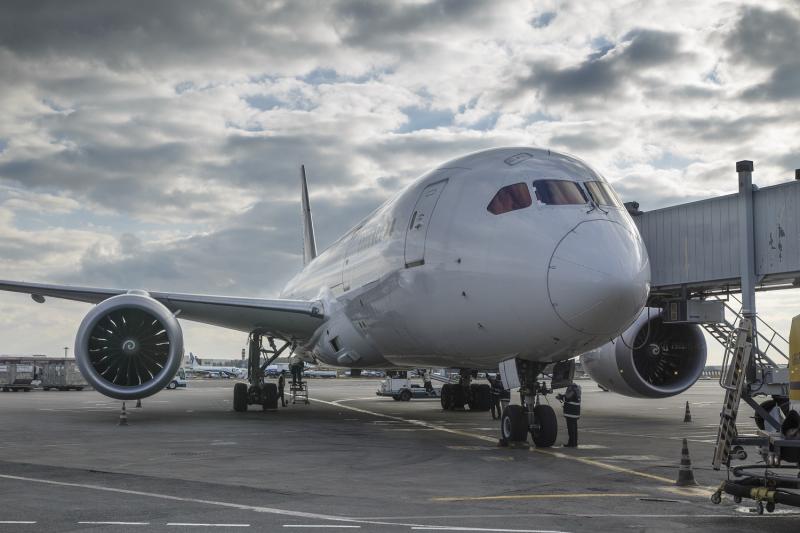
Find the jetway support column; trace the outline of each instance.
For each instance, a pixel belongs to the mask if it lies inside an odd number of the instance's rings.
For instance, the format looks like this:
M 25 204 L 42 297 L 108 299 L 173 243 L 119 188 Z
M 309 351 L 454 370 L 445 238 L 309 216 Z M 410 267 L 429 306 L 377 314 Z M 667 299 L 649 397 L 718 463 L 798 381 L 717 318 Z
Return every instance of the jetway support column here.
M 739 190 L 739 231 L 740 253 L 742 305 L 742 316 L 751 319 L 755 328 L 756 305 L 755 300 L 755 255 L 753 209 L 753 186 L 752 182 L 753 162 L 746 160 L 736 162 L 736 170 L 738 174 Z
M 748 160 L 736 162 L 736 170 L 738 175 L 739 193 L 739 232 L 742 305 L 742 319 L 748 319 L 751 335 L 749 340 L 757 350 L 757 329 L 755 291 L 755 257 L 753 201 L 753 185 L 752 180 L 753 162 Z M 756 380 L 756 371 L 755 358 L 751 358 L 745 370 L 745 381 L 750 384 Z

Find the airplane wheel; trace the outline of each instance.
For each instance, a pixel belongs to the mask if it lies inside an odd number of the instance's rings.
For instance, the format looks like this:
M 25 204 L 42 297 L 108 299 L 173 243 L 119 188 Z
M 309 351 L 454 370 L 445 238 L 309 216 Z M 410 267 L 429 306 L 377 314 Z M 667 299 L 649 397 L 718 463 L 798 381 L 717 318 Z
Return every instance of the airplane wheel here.
M 277 409 L 278 405 L 278 394 L 277 385 L 274 383 L 267 383 L 262 386 L 262 407 L 264 410 L 273 409 Z
M 400 394 L 400 398 L 399 396 L 400 401 L 404 401 L 405 402 L 410 401 L 410 400 L 412 396 L 410 391 L 408 390 L 403 390 Z
M 537 428 L 531 428 L 531 432 L 534 443 L 537 447 L 543 448 L 550 447 L 554 444 L 557 436 L 557 420 L 555 412 L 549 405 L 537 405 L 534 409 L 534 422 Z
M 523 442 L 527 440 L 527 417 L 522 406 L 516 405 L 508 405 L 503 411 L 501 418 L 501 433 L 503 441 Z
M 466 403 L 466 395 L 464 387 L 459 384 L 457 385 L 453 385 L 451 389 L 451 409 L 463 409 Z
M 469 405 L 471 411 L 488 411 L 491 407 L 491 390 L 488 384 L 472 384 L 470 387 L 471 402 L 470 400 Z
M 447 410 L 451 410 L 451 396 L 452 384 L 445 384 L 441 387 L 440 400 L 442 409 Z
M 760 405 L 766 412 L 771 412 L 777 404 L 776 399 L 770 399 L 761 403 Z M 765 421 L 757 411 L 754 415 L 755 422 L 758 428 L 763 431 L 765 428 Z M 790 405 L 789 401 L 782 401 L 780 404 L 780 408 L 783 413 L 784 417 L 788 416 L 790 409 Z
M 247 411 L 248 398 L 247 397 L 247 385 L 244 383 L 236 383 L 233 390 L 233 406 L 235 411 L 239 412 L 243 412 Z

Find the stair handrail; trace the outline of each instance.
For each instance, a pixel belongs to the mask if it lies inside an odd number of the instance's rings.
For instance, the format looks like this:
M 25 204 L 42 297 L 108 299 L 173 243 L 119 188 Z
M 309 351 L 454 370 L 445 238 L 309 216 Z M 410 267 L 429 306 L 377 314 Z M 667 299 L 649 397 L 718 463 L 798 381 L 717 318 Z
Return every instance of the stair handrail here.
M 767 354 L 770 349 L 778 353 L 788 363 L 789 358 L 786 352 L 773 342 L 777 336 L 788 347 L 789 341 L 774 328 L 756 314 L 756 320 L 755 335 L 756 341 L 753 347 L 757 355 L 764 359 L 773 367 L 780 366 L 772 360 Z M 741 311 L 730 305 L 727 300 L 723 299 L 717 295 L 714 295 L 718 301 L 722 302 L 726 310 L 730 311 L 735 317 L 737 323 L 742 317 Z M 772 337 L 767 337 L 758 326 L 759 324 L 764 326 L 772 333 Z M 728 294 L 729 297 L 741 305 L 741 301 L 735 294 Z M 763 349 L 759 346 L 758 340 L 763 340 L 766 345 Z M 736 327 L 729 323 L 726 318 L 725 322 L 730 327 Z

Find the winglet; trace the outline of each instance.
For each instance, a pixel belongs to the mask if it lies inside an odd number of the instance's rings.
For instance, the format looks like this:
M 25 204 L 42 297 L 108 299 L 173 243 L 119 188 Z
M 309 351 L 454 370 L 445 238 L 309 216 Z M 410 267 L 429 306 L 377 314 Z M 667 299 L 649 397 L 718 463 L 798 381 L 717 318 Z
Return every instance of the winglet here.
M 303 262 L 304 266 L 313 260 L 317 255 L 312 216 L 311 213 L 306 175 L 304 165 L 301 165 L 301 197 L 303 228 Z

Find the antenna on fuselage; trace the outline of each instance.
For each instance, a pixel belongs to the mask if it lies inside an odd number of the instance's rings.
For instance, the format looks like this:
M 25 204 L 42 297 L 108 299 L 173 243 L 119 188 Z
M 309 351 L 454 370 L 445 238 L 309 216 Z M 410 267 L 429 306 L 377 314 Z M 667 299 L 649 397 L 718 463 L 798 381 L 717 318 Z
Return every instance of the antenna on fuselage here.
M 303 227 L 303 266 L 307 265 L 310 261 L 314 259 L 317 255 L 313 223 L 310 206 L 305 168 L 304 165 L 301 165 L 301 203 Z

